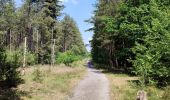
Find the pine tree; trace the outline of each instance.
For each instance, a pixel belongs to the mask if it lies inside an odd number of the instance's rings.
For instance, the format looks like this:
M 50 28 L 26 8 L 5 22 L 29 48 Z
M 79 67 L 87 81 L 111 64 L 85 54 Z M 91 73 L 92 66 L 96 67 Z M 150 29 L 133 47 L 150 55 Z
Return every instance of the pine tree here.
M 95 33 L 91 42 L 92 44 L 92 57 L 94 62 L 102 65 L 105 66 L 110 69 L 117 65 L 117 59 L 114 59 L 115 45 L 113 40 L 112 39 L 112 34 L 114 34 L 114 32 L 110 32 L 106 29 L 108 22 L 110 22 L 117 14 L 117 4 L 118 2 L 114 0 L 109 0 L 107 1 L 103 0 L 99 0 L 99 2 L 100 3 L 96 4 L 96 10 L 94 11 L 95 15 L 93 19 L 92 17 L 92 22 L 94 25 L 94 33 Z
M 95 24 L 93 29 L 95 34 L 94 34 L 92 42 L 92 55 L 93 61 L 101 66 L 106 66 L 106 68 L 111 68 L 116 65 L 118 69 L 135 69 L 127 71 L 134 72 L 141 76 L 143 84 L 148 83 L 155 83 L 159 85 L 168 85 L 170 80 L 169 63 L 169 42 L 169 23 L 170 17 L 169 13 L 170 3 L 169 1 L 157 0 L 129 0 L 118 2 L 119 8 L 118 6 L 116 10 L 112 5 L 109 11 L 108 7 L 111 1 L 106 1 L 100 0 L 96 7 L 95 15 L 91 22 Z M 111 13 L 115 10 L 116 13 Z
M 15 15 L 15 6 L 13 0 L 5 0 L 5 1 L 1 0 L 0 3 L 2 8 L 0 8 L 0 11 L 1 13 L 0 13 L 0 19 L 1 21 L 0 21 L 1 37 L 2 39 L 1 40 L 4 40 L 4 41 L 1 42 L 4 44 L 4 46 L 8 47 L 10 50 L 12 46 L 11 42 L 12 42 L 12 35 L 14 30 L 13 28 L 14 28 L 14 25 L 16 20 L 15 20 L 15 16 L 17 16 Z M 4 39 L 5 38 L 5 40 Z
M 86 52 L 86 50 L 83 42 L 82 39 L 79 29 L 78 29 L 75 21 L 68 15 L 66 15 L 62 21 L 62 34 L 63 32 L 62 38 L 62 42 L 61 40 L 62 46 L 62 52 L 67 52 L 65 51 L 71 50 L 75 52 L 75 54 L 80 55 L 84 55 Z
M 149 8 L 150 16 L 149 23 L 145 23 L 143 29 L 144 30 L 147 32 L 141 39 L 142 43 L 141 42 L 137 42 L 137 44 L 133 49 L 134 53 L 136 54 L 136 58 L 133 62 L 136 73 L 142 76 L 142 81 L 144 84 L 147 83 L 155 83 L 160 86 L 165 86 L 169 84 L 170 84 L 170 66 L 169 68 L 170 62 L 169 64 L 170 57 L 169 59 L 170 51 L 170 37 L 169 33 L 170 31 L 168 28 L 170 23 L 169 19 L 170 21 L 169 9 L 170 5 L 166 5 L 169 3 L 167 2 L 162 2 L 154 0 L 152 0 L 147 4 L 150 9 Z
M 60 9 L 61 11 L 63 7 L 58 0 L 43 0 L 41 1 L 37 0 L 31 1 L 33 0 L 25 0 L 24 5 L 19 9 L 18 14 L 20 15 L 19 18 L 19 22 L 18 29 L 20 32 L 20 36 L 18 37 L 22 38 L 22 42 L 19 43 L 22 43 L 23 41 L 24 36 L 28 37 L 28 51 L 34 53 L 36 52 L 38 55 L 38 62 L 45 63 L 50 63 L 51 46 L 52 40 L 53 39 L 57 37 L 56 29 L 55 27 L 57 22 L 57 18 L 58 18 L 60 14 Z M 23 33 L 25 34 L 22 34 Z

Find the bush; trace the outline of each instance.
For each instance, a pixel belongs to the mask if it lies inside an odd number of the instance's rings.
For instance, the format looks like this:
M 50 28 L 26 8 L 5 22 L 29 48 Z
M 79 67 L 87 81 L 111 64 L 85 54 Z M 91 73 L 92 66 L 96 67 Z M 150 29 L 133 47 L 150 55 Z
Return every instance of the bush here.
M 72 51 L 68 51 L 64 53 L 58 53 L 56 60 L 57 63 L 59 64 L 63 63 L 67 65 L 67 66 L 71 66 L 69 65 L 75 61 L 81 60 L 83 58 L 80 56 L 78 56 L 71 52 Z
M 161 47 L 164 47 L 162 46 L 157 46 L 157 48 L 147 48 L 144 46 L 138 44 L 133 50 L 135 50 L 136 54 L 136 59 L 132 61 L 134 68 L 134 70 L 135 74 L 140 75 L 142 80 L 140 81 L 144 84 L 154 84 L 158 86 L 159 87 L 166 86 L 170 84 L 170 61 L 170 50 Z
M 38 54 L 38 60 L 37 58 L 38 61 L 36 62 L 43 64 L 50 64 L 51 62 L 51 51 L 49 50 L 43 51 L 45 50 L 39 49 Z
M 18 61 L 21 65 L 23 63 L 24 55 L 23 57 L 23 52 L 18 50 L 14 51 L 12 51 L 6 50 L 7 57 L 7 61 L 13 61 L 13 55 L 16 54 L 17 54 L 18 58 Z M 36 54 L 30 53 L 32 52 L 27 52 L 26 57 L 26 64 L 28 65 L 32 65 L 37 64 L 37 58 Z
M 41 71 L 38 69 L 38 68 L 34 70 L 33 75 L 33 81 L 40 83 L 43 81 L 43 75 Z
M 7 50 L 5 51 L 6 57 L 6 61 L 9 62 L 14 62 L 15 59 L 14 58 L 15 54 L 16 55 L 19 57 L 17 59 L 19 64 L 22 64 L 23 56 L 21 52 L 17 50 L 15 51 L 11 51 Z
M 5 79 L 5 72 L 4 69 L 5 71 L 6 61 L 6 55 L 4 50 L 0 49 L 0 81 L 6 80 Z
M 18 71 L 19 65 L 20 67 L 19 57 L 17 53 L 18 52 L 16 52 L 12 54 L 12 53 L 7 55 L 5 51 L 1 49 L 0 50 L 0 81 L 2 86 L 5 87 L 16 87 L 20 82 L 21 84 L 22 80 L 20 77 L 20 72 Z
M 27 53 L 26 57 L 27 65 L 33 65 L 37 64 L 37 58 L 36 54 L 31 53 Z

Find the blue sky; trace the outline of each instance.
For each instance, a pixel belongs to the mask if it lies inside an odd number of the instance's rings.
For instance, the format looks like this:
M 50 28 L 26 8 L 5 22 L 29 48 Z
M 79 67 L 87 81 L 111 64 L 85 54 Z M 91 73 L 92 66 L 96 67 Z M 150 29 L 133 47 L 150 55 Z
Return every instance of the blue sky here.
M 85 22 L 83 21 L 89 19 L 93 14 L 94 7 L 92 6 L 95 4 L 96 0 L 59 0 L 62 1 L 65 6 L 64 11 L 63 9 L 63 13 L 67 13 L 68 14 L 72 17 L 73 17 L 75 21 L 76 21 L 82 35 L 84 43 L 87 44 L 90 39 L 92 38 L 93 32 L 86 32 L 84 31 L 92 27 L 92 25 Z M 16 1 L 16 5 L 19 6 L 21 6 L 22 2 L 22 0 L 14 0 Z M 88 47 L 87 49 L 89 50 L 90 48 Z

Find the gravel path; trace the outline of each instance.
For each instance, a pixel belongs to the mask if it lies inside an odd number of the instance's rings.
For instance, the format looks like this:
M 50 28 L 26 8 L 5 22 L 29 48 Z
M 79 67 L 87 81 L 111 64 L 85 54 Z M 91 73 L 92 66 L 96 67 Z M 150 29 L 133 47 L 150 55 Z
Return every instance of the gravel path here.
M 85 79 L 81 81 L 75 89 L 74 92 L 73 98 L 69 99 L 72 100 L 110 100 L 109 95 L 109 84 L 108 80 L 105 76 L 105 75 L 101 73 L 102 72 L 92 68 L 88 68 L 88 74 L 85 78 Z

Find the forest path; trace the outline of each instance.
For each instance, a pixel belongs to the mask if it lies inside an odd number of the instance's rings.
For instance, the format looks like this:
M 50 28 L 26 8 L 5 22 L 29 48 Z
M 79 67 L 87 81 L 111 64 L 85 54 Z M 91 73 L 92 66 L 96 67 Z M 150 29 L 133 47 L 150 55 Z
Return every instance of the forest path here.
M 76 88 L 75 87 L 73 98 L 69 99 L 72 100 L 110 100 L 109 89 L 109 82 L 108 80 L 102 72 L 98 70 L 92 68 L 88 68 L 88 73 L 86 77 L 81 81 L 80 82 Z

